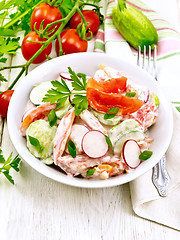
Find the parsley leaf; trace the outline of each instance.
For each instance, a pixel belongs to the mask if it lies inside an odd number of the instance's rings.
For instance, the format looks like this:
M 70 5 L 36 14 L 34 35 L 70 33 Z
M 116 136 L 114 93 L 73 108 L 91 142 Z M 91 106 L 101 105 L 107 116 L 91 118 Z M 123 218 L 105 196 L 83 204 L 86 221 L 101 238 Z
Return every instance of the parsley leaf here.
M 86 96 L 80 95 L 74 95 L 74 98 L 72 100 L 72 104 L 75 104 L 75 115 L 78 116 L 79 116 L 82 111 L 86 109 L 88 109 L 88 101 Z
M 146 150 L 144 151 L 139 155 L 139 159 L 142 160 L 146 160 L 150 158 L 152 156 L 153 152 L 151 151 Z
M 39 151 L 37 152 L 41 153 L 42 153 L 42 152 L 44 149 L 45 148 L 41 146 L 39 140 L 29 135 L 28 136 L 29 140 L 31 144 L 32 145 L 36 147 Z
M 86 75 L 81 73 L 78 73 L 76 76 L 76 74 L 69 66 L 68 68 L 69 72 L 71 75 L 71 79 L 73 80 L 72 85 L 73 89 L 76 91 L 81 91 L 85 90 L 86 92 Z
M 4 163 L 5 162 L 5 158 L 4 157 L 1 153 L 2 153 L 2 150 L 0 148 L 0 163 Z
M 114 117 L 115 117 L 119 110 L 119 108 L 118 107 L 114 107 L 110 109 L 109 109 L 104 116 L 105 121 L 106 119 L 110 119 Z
M 89 169 L 86 174 L 86 177 L 91 176 L 94 174 L 95 170 L 95 168 L 91 169 Z
M 68 150 L 71 156 L 74 158 L 76 157 L 76 147 L 73 141 L 71 140 L 69 140 L 68 143 Z
M 56 102 L 59 104 L 55 107 L 57 108 L 62 107 L 65 103 L 67 99 L 71 94 L 71 92 L 64 80 L 63 81 L 62 77 L 60 81 L 54 80 L 56 81 L 51 81 L 52 84 L 54 88 L 51 88 L 47 93 L 43 99 L 42 101 L 45 102 L 50 102 L 51 104 Z
M 56 110 L 52 109 L 49 114 L 48 117 L 49 124 L 52 128 L 54 126 L 57 120 L 57 116 L 55 111 Z
M 0 72 L 0 81 L 8 82 L 7 81 L 7 80 Z
M 54 88 L 49 89 L 42 101 L 44 102 L 57 103 L 56 109 L 57 109 L 63 106 L 69 97 L 72 95 L 73 99 L 72 97 L 71 103 L 75 105 L 75 112 L 76 116 L 80 115 L 80 113 L 84 110 L 88 108 L 88 101 L 86 95 L 86 75 L 82 73 L 80 73 L 76 74 L 70 67 L 68 67 L 71 78 L 72 79 L 71 84 L 73 88 L 73 91 L 70 90 L 63 78 L 62 78 L 58 81 L 56 80 L 51 82 Z
M 7 159 L 6 161 L 4 157 L 2 154 L 2 150 L 0 148 L 0 163 L 3 163 L 3 165 L 0 169 L 0 173 L 4 174 L 5 177 L 13 184 L 14 184 L 14 181 L 12 177 L 9 172 L 12 167 L 17 173 L 19 170 L 19 164 L 21 160 L 18 156 L 18 155 L 13 158 L 12 157 L 12 152 L 10 155 Z
M 109 137 L 106 135 L 105 138 L 107 143 L 110 148 L 112 148 L 112 143 Z
M 124 95 L 130 97 L 135 97 L 136 93 L 137 92 L 128 92 Z

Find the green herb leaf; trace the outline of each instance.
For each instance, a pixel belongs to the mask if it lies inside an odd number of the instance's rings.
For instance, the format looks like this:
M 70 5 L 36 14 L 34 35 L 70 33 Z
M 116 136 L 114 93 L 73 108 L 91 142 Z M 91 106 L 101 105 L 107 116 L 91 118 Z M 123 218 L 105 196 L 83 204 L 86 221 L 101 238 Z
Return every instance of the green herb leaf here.
M 0 163 L 4 163 L 5 162 L 5 158 L 4 157 L 1 153 L 2 153 L 2 150 L 0 148 Z
M 7 80 L 0 72 L 0 81 L 8 82 L 7 81 Z
M 52 109 L 49 114 L 48 117 L 49 124 L 52 128 L 54 126 L 57 120 L 57 116 L 55 111 L 56 110 Z
M 81 115 L 79 114 L 86 109 L 88 109 L 88 104 L 87 97 L 82 95 L 74 95 L 74 98 L 72 100 L 72 104 L 75 104 L 75 115 L 77 116 Z
M 3 165 L 0 169 L 0 173 L 4 174 L 5 177 L 13 184 L 14 184 L 14 181 L 12 177 L 9 172 L 12 167 L 15 171 L 17 171 L 18 173 L 19 169 L 19 164 L 21 160 L 18 156 L 18 154 L 13 160 L 12 156 L 12 152 L 7 159 L 6 161 L 4 157 L 2 154 L 2 150 L 0 148 L 0 163 L 3 163 Z
M 150 158 L 152 156 L 153 152 L 151 151 L 146 150 L 144 151 L 139 155 L 139 159 L 142 160 L 146 160 Z
M 136 93 L 137 92 L 128 92 L 124 95 L 130 97 L 135 97 Z
M 31 144 L 32 145 L 36 147 L 38 150 L 39 148 L 39 153 L 42 153 L 43 149 L 44 149 L 40 144 L 39 140 L 29 135 L 28 136 L 29 140 Z
M 72 82 L 72 86 L 75 91 L 81 91 L 85 90 L 86 92 L 86 75 L 81 73 L 78 73 L 76 76 L 76 73 L 69 67 L 68 66 L 68 70 L 71 75 L 71 79 L 73 80 Z
M 180 107 L 177 106 L 176 108 L 180 113 Z
M 69 140 L 68 143 L 68 150 L 71 156 L 74 158 L 76 157 L 76 147 L 73 141 L 71 140 Z
M 10 164 L 10 165 L 17 173 L 19 170 L 19 164 L 21 160 L 18 156 L 19 155 L 17 155 Z
M 109 137 L 106 135 L 105 138 L 107 143 L 110 148 L 112 148 L 112 143 Z
M 60 82 L 56 80 L 51 82 L 54 88 L 49 89 L 42 101 L 44 102 L 57 103 L 56 108 L 57 109 L 63 106 L 69 97 L 69 96 L 73 96 L 71 103 L 75 105 L 75 113 L 77 117 L 83 110 L 84 110 L 88 108 L 88 102 L 86 94 L 86 75 L 82 73 L 80 73 L 76 74 L 69 66 L 68 69 L 71 76 L 72 81 L 71 82 L 73 89 L 76 92 L 71 92 L 65 81 L 61 78 Z
M 115 117 L 119 110 L 119 108 L 118 107 L 114 107 L 110 109 L 109 109 L 104 116 L 105 121 L 106 119 L 110 119 L 114 117 Z
M 11 175 L 10 175 L 8 170 L 4 171 L 2 171 L 2 172 L 9 181 L 13 184 L 14 184 L 14 181 Z
M 96 169 L 94 167 L 93 169 L 89 169 L 87 172 L 86 177 L 91 176 L 94 174 Z

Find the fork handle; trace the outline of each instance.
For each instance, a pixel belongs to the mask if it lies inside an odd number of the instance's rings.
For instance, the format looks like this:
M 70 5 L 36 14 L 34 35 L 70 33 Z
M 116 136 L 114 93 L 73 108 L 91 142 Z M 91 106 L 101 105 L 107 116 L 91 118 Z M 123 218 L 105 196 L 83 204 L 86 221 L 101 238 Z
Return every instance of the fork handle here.
M 163 197 L 167 196 L 168 189 L 168 185 L 170 181 L 170 178 L 167 172 L 166 167 L 166 158 L 165 153 L 158 163 L 154 166 L 153 170 L 153 174 L 152 179 L 154 184 L 158 191 L 159 195 Z

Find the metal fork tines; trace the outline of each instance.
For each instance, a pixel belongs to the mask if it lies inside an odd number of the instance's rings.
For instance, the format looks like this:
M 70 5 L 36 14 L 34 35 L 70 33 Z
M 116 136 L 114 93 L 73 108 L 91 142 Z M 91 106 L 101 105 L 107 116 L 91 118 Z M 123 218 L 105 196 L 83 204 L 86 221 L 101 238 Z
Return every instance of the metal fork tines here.
M 153 183 L 157 189 L 159 194 L 159 195 L 163 197 L 167 195 L 168 191 L 168 187 L 170 180 L 170 178 L 167 172 L 166 167 L 166 158 L 165 153 L 163 156 L 153 169 L 153 173 L 152 178 Z M 142 55 L 141 52 L 141 47 L 139 46 L 138 52 L 137 65 L 141 66 L 144 69 L 148 72 L 157 80 L 157 68 L 156 63 L 157 49 L 155 45 L 153 52 L 152 54 L 152 50 L 150 45 L 147 50 L 146 46 L 144 46 L 144 47 Z

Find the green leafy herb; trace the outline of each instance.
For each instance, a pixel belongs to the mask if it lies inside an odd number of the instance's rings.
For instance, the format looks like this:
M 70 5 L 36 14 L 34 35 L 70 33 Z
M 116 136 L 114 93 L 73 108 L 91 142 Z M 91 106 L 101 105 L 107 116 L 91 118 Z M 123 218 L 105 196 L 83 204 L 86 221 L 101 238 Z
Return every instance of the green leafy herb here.
M 95 170 L 95 168 L 91 169 L 90 168 L 87 172 L 86 177 L 91 176 L 94 174 Z
M 0 148 L 0 163 L 4 163 L 5 161 L 5 159 L 3 155 L 2 154 L 2 150 Z
M 54 126 L 57 120 L 57 116 L 55 111 L 56 110 L 52 109 L 49 114 L 48 117 L 49 124 L 52 128 Z
M 152 156 L 153 152 L 151 151 L 146 150 L 144 151 L 139 155 L 139 159 L 142 160 L 146 160 L 150 158 Z
M 88 104 L 87 97 L 83 95 L 79 95 L 81 94 L 77 95 L 74 95 L 74 98 L 72 99 L 72 103 L 75 104 L 75 115 L 78 116 L 79 116 L 82 111 L 86 109 L 88 109 Z
M 68 150 L 71 156 L 74 158 L 76 157 L 76 147 L 73 141 L 71 140 L 69 140 L 68 143 Z
M 107 143 L 110 148 L 112 148 L 112 143 L 109 137 L 106 135 L 105 138 Z
M 86 90 L 86 76 L 85 74 L 79 73 L 76 75 L 76 74 L 69 66 L 68 68 L 69 72 L 71 75 L 71 79 L 73 80 L 72 85 L 73 89 L 76 91 L 81 91 Z
M 172 104 L 179 105 L 180 105 L 180 102 L 172 102 Z M 175 106 L 178 111 L 180 112 L 180 106 Z
M 8 82 L 7 81 L 7 80 L 0 72 L 0 81 Z
M 180 113 L 180 107 L 176 107 L 176 108 Z
M 12 167 L 17 173 L 19 170 L 19 164 L 21 160 L 18 156 L 18 155 L 13 158 L 12 157 L 12 152 L 10 155 L 7 159 L 6 161 L 4 157 L 2 154 L 2 150 L 0 148 L 0 163 L 3 163 L 3 165 L 4 166 L 0 167 L 0 173 L 4 174 L 5 177 L 13 184 L 14 184 L 14 181 L 12 177 L 9 172 Z
M 43 153 L 42 152 L 44 148 L 44 147 L 41 146 L 39 140 L 29 135 L 28 136 L 29 140 L 31 144 L 32 145 L 36 147 L 38 149 L 39 153 Z
M 119 108 L 118 107 L 114 107 L 110 109 L 109 109 L 104 116 L 105 121 L 106 119 L 110 119 L 114 117 L 115 117 L 119 110 Z
M 57 103 L 56 109 L 57 108 L 62 107 L 70 96 L 72 95 L 73 97 L 71 101 L 71 103 L 75 105 L 75 113 L 77 117 L 83 110 L 84 110 L 88 108 L 88 101 L 86 95 L 86 75 L 82 73 L 80 73 L 76 74 L 69 66 L 69 72 L 71 76 L 72 81 L 71 82 L 74 92 L 71 92 L 65 81 L 61 78 L 60 82 L 56 80 L 51 82 L 54 88 L 51 88 L 47 93 L 43 99 L 43 102 Z
M 130 97 L 135 97 L 136 93 L 137 92 L 128 92 L 124 95 Z

